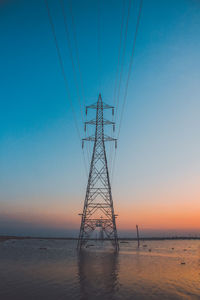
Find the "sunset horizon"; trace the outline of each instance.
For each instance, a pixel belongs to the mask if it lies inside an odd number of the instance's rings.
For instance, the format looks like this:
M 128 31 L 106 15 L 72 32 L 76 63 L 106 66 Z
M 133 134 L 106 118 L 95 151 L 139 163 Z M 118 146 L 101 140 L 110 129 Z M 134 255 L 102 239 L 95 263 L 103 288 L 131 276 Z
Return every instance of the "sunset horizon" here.
M 200 298 L 200 138 L 200 1 L 194 0 L 6 0 L 0 2 L 0 93 L 1 97 L 0 124 L 0 299 L 5 300 L 95 300 L 195 300 Z

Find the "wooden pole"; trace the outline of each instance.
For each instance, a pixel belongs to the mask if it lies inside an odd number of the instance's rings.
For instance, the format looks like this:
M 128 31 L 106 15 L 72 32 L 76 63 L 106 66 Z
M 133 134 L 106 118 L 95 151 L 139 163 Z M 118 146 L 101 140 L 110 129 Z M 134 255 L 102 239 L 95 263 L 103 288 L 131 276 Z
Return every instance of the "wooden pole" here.
M 137 237 L 138 245 L 138 249 L 140 247 L 140 243 L 139 232 L 138 225 L 136 225 Z

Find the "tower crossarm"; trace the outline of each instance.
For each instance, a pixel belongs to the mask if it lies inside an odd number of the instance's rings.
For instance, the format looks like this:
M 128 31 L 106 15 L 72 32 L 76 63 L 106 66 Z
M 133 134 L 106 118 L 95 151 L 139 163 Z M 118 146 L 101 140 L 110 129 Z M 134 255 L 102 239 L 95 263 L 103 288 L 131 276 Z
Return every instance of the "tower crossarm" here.
M 109 105 L 102 101 L 102 109 L 112 109 L 114 113 L 114 106 Z M 89 109 L 97 109 L 98 107 L 98 103 L 94 103 L 94 104 L 87 106 L 86 107 L 86 115 L 88 110 Z
M 112 125 L 113 127 L 113 133 L 115 130 L 115 122 L 111 121 L 107 119 L 103 119 L 101 122 L 102 127 L 103 126 L 108 125 Z M 96 119 L 93 119 L 89 121 L 85 121 L 84 124 L 84 130 L 86 133 L 86 129 L 88 125 L 92 125 L 94 126 L 98 125 L 96 123 Z
M 95 136 L 93 135 L 82 139 L 82 141 L 95 141 Z
M 117 141 L 117 139 L 115 138 L 113 138 L 107 135 L 104 135 L 104 139 L 105 143 L 107 141 Z M 82 141 L 95 141 L 95 136 L 93 135 L 90 136 L 82 139 Z
M 103 119 L 102 124 L 105 125 L 115 125 L 115 122 L 105 119 Z M 87 125 L 95 125 L 96 127 L 96 121 L 97 120 L 93 119 L 89 121 L 85 121 L 84 124 Z
M 117 139 L 115 138 L 113 138 L 107 135 L 104 135 L 104 141 L 115 141 L 116 143 Z

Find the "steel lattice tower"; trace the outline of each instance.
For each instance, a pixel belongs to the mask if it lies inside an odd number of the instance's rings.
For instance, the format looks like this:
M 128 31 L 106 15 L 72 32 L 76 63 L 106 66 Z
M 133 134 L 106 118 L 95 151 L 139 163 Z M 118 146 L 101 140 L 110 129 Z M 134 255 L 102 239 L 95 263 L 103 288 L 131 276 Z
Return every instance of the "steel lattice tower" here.
M 87 114 L 88 109 L 96 109 L 96 119 L 85 122 L 85 131 L 87 125 L 95 125 L 95 135 L 83 139 L 83 147 L 84 145 L 84 141 L 93 141 L 94 143 L 87 187 L 82 216 L 78 244 L 78 250 L 87 243 L 95 229 L 101 229 L 101 238 L 109 239 L 117 250 L 119 249 L 118 240 L 114 210 L 111 189 L 106 153 L 105 144 L 106 141 L 114 141 L 116 146 L 116 139 L 104 134 L 104 125 L 112 125 L 114 132 L 115 123 L 104 118 L 104 109 L 112 109 L 112 114 L 114 114 L 114 107 L 106 104 L 102 100 L 101 93 L 99 95 L 97 103 L 86 107 L 86 114 Z

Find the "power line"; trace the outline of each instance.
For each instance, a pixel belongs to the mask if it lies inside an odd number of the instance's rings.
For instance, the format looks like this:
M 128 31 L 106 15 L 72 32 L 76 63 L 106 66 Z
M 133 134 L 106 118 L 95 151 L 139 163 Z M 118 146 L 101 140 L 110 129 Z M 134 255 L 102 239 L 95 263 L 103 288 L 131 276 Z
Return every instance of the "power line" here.
M 112 167 L 111 172 L 111 185 L 113 182 L 113 180 L 115 168 L 116 156 L 116 150 L 115 148 L 114 154 L 113 165 L 110 167 Z
M 120 131 L 121 129 L 124 112 L 125 106 L 127 99 L 127 95 L 129 83 L 130 78 L 131 74 L 133 61 L 135 50 L 136 41 L 139 27 L 141 16 L 143 0 L 140 0 L 138 16 L 137 17 L 136 28 L 134 37 L 132 47 L 131 57 L 129 65 L 127 81 L 126 82 L 124 98 L 123 100 L 122 107 L 121 115 L 119 123 L 119 129 L 117 137 L 117 139 L 119 139 Z M 113 163 L 112 172 L 112 179 L 113 181 L 113 176 L 115 167 L 116 157 L 116 152 L 115 150 L 115 155 Z
M 74 18 L 71 2 L 70 0 L 69 3 L 69 9 L 71 17 L 72 23 L 72 29 L 74 41 L 75 47 L 76 56 L 77 62 L 79 73 L 80 80 L 82 93 L 83 97 L 83 104 L 85 108 L 85 95 L 84 91 L 83 78 L 81 70 L 80 60 L 79 55 L 77 39 L 76 31 L 75 27 L 76 29 Z
M 64 20 L 65 30 L 67 42 L 68 47 L 73 71 L 75 84 L 78 97 L 78 100 L 80 108 L 82 120 L 84 123 L 84 118 L 82 109 L 81 100 L 79 89 L 78 81 L 77 78 L 76 74 L 75 65 L 73 57 L 71 44 L 70 39 L 68 27 L 66 15 L 65 10 L 64 4 L 63 0 L 60 0 L 60 4 Z
M 115 120 L 116 120 L 118 108 L 119 102 L 120 91 L 122 78 L 123 72 L 124 61 L 125 57 L 126 47 L 127 36 L 129 20 L 130 15 L 131 5 L 132 1 L 130 0 L 129 0 L 128 9 L 127 22 L 126 20 L 125 35 L 123 48 L 121 64 L 121 68 L 119 82 L 117 97 L 116 107 Z
M 119 129 L 117 138 L 119 138 L 121 127 L 124 111 L 125 106 L 127 98 L 127 94 L 128 90 L 129 82 L 131 74 L 133 61 L 135 50 L 136 41 L 138 32 L 139 26 L 141 15 L 143 0 L 140 0 L 139 10 L 137 20 L 135 33 L 132 46 L 131 59 L 130 59 L 128 75 L 125 88 L 125 92 L 122 107 L 121 116 L 119 125 Z
M 79 141 L 81 141 L 81 137 L 76 116 L 72 102 L 70 93 L 69 89 L 66 75 L 62 58 L 56 35 L 56 33 L 52 17 L 50 11 L 48 3 L 48 0 L 44 0 L 47 10 L 49 20 L 53 35 L 56 48 L 60 66 L 63 77 L 65 83 L 65 87 L 69 103 L 71 108 L 74 121 L 76 130 L 78 135 Z M 84 154 L 83 156 L 84 164 L 86 173 L 86 177 L 88 173 L 87 169 Z
M 120 63 L 121 51 L 122 47 L 122 43 L 123 31 L 125 15 L 125 0 L 123 0 L 122 11 L 122 15 L 120 31 L 120 37 L 119 48 L 118 52 L 117 63 L 116 74 L 114 87 L 113 102 L 113 106 L 115 106 L 116 98 L 117 85 L 118 79 L 119 75 L 118 77 Z M 113 157 L 114 145 L 112 144 L 110 144 L 110 148 L 109 159 L 110 172 L 112 172 L 112 163 Z M 114 121 L 114 116 L 112 116 L 112 121 Z M 112 137 L 114 136 L 112 131 L 111 135 Z
M 98 44 L 97 42 L 98 52 L 98 61 L 99 77 L 99 91 L 101 94 L 101 40 L 100 27 L 101 23 L 100 14 L 101 11 L 100 10 L 101 7 L 100 6 L 101 0 L 98 0 L 98 6 L 97 10 L 98 8 L 97 15 L 98 13 L 97 18 L 97 40 Z
M 70 14 L 72 23 L 72 30 L 74 42 L 75 48 L 75 53 L 78 69 L 80 83 L 82 95 L 83 97 L 83 105 L 84 109 L 86 105 L 85 102 L 85 97 L 83 81 L 83 77 L 82 75 L 80 62 L 78 46 L 77 40 L 76 29 L 74 17 L 73 13 L 72 4 L 70 0 L 68 3 L 68 5 Z M 87 142 L 86 148 L 88 163 L 89 165 L 90 161 L 90 159 L 89 146 Z M 85 133 L 85 138 L 86 136 L 86 131 Z M 84 149 L 83 150 L 84 152 Z
M 74 120 L 78 136 L 79 136 L 79 139 L 81 139 L 80 130 L 79 132 L 78 124 L 76 118 L 76 116 L 71 99 L 71 98 L 68 85 L 67 78 L 65 72 L 64 66 L 61 54 L 57 39 L 55 29 L 51 15 L 48 3 L 48 0 L 44 0 L 45 2 L 48 14 L 49 20 L 51 27 L 55 43 L 59 60 L 60 65 L 62 74 L 64 79 L 66 91 L 73 115 Z
M 127 19 L 126 20 L 125 35 L 124 39 L 122 56 L 121 61 L 121 69 L 120 66 L 120 60 L 122 48 L 123 36 L 123 31 L 125 15 L 125 0 L 123 0 L 122 15 L 121 27 L 120 32 L 120 40 L 118 57 L 116 74 L 115 81 L 113 103 L 114 107 L 116 103 L 115 117 L 113 117 L 113 121 L 117 122 L 116 121 L 118 108 L 119 102 L 120 89 L 123 71 L 123 67 L 125 55 L 126 45 L 127 36 L 129 20 L 131 4 L 131 0 L 129 0 L 128 9 Z M 115 150 L 115 156 L 116 154 L 116 150 L 114 147 L 114 145 L 111 145 L 110 155 L 110 159 L 111 173 L 113 173 L 112 169 L 113 159 L 113 153 Z M 117 91 L 118 75 L 120 68 L 120 76 L 119 81 L 118 94 Z M 117 94 L 117 105 L 116 102 L 116 92 Z
M 71 61 L 72 65 L 73 72 L 76 89 L 78 98 L 82 120 L 83 124 L 84 122 L 84 116 L 82 108 L 80 92 L 78 80 L 76 72 L 74 60 L 72 51 L 72 47 L 71 45 L 69 32 L 68 27 L 67 19 L 65 11 L 64 1 L 62 0 L 60 0 L 60 4 L 64 20 L 65 30 L 67 42 L 68 47 Z M 76 46 L 76 53 L 77 59 L 79 62 L 78 55 L 78 50 Z M 89 157 L 87 152 L 86 158 L 87 157 L 88 159 L 88 163 L 89 161 Z M 79 67 L 79 76 L 80 74 L 80 65 Z M 83 155 L 84 153 L 84 148 L 83 150 Z M 88 153 L 88 148 L 87 149 L 86 149 Z
M 115 99 L 116 104 L 115 117 L 115 122 L 116 122 L 118 110 L 119 102 L 120 91 L 121 87 L 121 83 L 123 75 L 124 60 L 125 58 L 126 49 L 127 37 L 129 21 L 131 8 L 132 0 L 129 0 L 128 7 L 127 17 L 126 21 L 125 30 L 125 34 L 123 46 L 121 62 L 120 75 L 118 87 L 117 98 L 117 102 Z M 114 157 L 114 161 L 112 160 L 111 159 L 111 164 L 113 164 L 113 168 L 111 165 L 112 174 L 114 172 L 112 169 L 114 168 L 115 160 L 115 158 Z M 122 43 L 123 26 L 121 29 L 121 34 L 120 32 L 121 37 L 120 38 Z M 112 155 L 113 157 L 114 146 L 112 149 Z M 125 15 L 125 4 L 124 7 L 124 12 L 123 12 Z M 119 56 L 118 60 L 120 61 L 120 55 Z M 115 155 L 116 157 L 116 149 L 115 151 Z M 116 81 L 117 83 L 117 78 Z M 120 54 L 122 53 L 118 53 Z M 124 23 L 124 20 L 123 21 Z M 116 89 L 117 91 L 117 88 Z
M 118 77 L 119 68 L 121 52 L 122 44 L 123 27 L 124 25 L 125 8 L 125 0 L 123 0 L 122 17 L 121 27 L 120 32 L 120 38 L 119 49 L 117 63 L 116 73 L 114 89 L 113 101 L 113 105 L 115 106 L 116 98 L 117 85 Z

